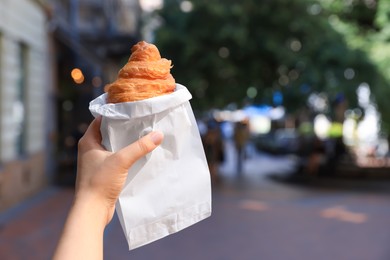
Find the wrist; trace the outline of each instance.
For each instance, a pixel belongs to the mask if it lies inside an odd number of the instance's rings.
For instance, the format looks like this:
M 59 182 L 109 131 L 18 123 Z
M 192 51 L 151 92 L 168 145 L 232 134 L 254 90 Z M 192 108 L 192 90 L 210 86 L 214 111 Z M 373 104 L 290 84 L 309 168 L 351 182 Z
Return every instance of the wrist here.
M 76 192 L 72 208 L 77 211 L 89 218 L 93 218 L 96 223 L 100 226 L 104 228 L 110 221 L 112 217 L 113 210 L 110 208 L 105 200 L 93 194 L 89 193 L 85 193 Z

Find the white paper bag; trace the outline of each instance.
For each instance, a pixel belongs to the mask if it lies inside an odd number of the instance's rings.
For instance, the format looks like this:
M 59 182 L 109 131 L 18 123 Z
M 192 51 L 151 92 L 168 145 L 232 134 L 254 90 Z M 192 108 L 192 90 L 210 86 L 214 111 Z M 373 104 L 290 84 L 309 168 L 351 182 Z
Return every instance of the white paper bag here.
M 131 250 L 181 230 L 211 215 L 211 192 L 210 175 L 196 122 L 189 101 L 192 96 L 184 86 L 176 84 L 176 89 L 174 93 L 140 101 L 112 104 L 106 104 L 106 94 L 101 95 L 90 103 L 90 111 L 96 117 L 102 115 L 101 133 L 103 146 L 108 150 L 115 152 L 154 130 L 161 130 L 164 134 L 164 139 L 161 145 L 149 154 L 135 163 L 129 171 L 127 179 L 116 206 L 118 216 Z

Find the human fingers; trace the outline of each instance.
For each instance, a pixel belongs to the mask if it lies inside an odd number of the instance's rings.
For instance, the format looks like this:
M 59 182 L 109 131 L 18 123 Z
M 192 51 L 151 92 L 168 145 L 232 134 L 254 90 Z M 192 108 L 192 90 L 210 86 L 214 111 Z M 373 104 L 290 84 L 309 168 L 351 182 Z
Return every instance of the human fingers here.
M 127 170 L 139 159 L 155 149 L 162 142 L 164 137 L 162 132 L 158 131 L 154 131 L 145 136 L 133 143 L 125 147 L 112 155 L 113 159 L 118 166 Z
M 100 127 L 102 119 L 101 117 L 96 117 L 91 123 L 81 139 L 80 138 L 79 145 L 79 149 L 87 148 L 102 148 L 101 144 L 102 138 L 100 131 Z

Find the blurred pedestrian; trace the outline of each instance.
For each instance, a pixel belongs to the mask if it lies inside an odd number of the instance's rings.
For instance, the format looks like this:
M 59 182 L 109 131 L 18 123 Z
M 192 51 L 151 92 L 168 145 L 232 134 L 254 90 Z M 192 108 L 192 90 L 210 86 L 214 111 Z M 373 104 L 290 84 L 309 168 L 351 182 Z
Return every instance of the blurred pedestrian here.
M 218 174 L 220 164 L 225 161 L 225 155 L 224 148 L 221 131 L 219 123 L 213 119 L 207 122 L 207 128 L 206 132 L 203 136 L 202 139 L 206 157 L 208 164 L 210 172 L 212 184 L 218 184 L 220 180 Z
M 324 163 L 326 159 L 325 147 L 323 141 L 316 136 L 314 136 L 310 154 L 309 153 L 307 164 L 305 169 L 305 173 L 310 176 L 318 176 L 320 173 L 321 167 Z
M 344 143 L 342 136 L 339 136 L 331 138 L 329 140 L 332 144 L 331 146 L 331 150 L 329 155 L 328 166 L 329 170 L 327 171 L 327 175 L 334 176 L 338 174 L 338 165 L 343 158 L 343 156 L 347 154 L 347 150 Z
M 245 151 L 246 145 L 249 139 L 249 121 L 247 118 L 243 120 L 236 123 L 235 125 L 233 137 L 236 150 L 237 158 L 237 173 L 238 177 L 240 177 L 242 173 L 243 169 L 243 163 L 245 159 L 246 156 Z

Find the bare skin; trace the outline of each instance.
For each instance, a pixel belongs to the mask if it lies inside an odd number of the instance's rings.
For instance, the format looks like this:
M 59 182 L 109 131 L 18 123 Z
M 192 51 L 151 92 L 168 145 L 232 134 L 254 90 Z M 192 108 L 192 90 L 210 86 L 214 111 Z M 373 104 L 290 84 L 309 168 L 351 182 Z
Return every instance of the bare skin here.
M 126 179 L 129 168 L 139 159 L 156 148 L 163 141 L 163 134 L 158 131 L 150 133 L 132 144 L 115 153 L 107 151 L 101 146 L 101 138 L 100 129 L 101 119 L 97 118 L 92 122 L 84 135 L 80 140 L 78 146 L 78 158 L 76 188 L 74 201 L 68 216 L 59 242 L 53 258 L 54 260 L 71 259 L 103 259 L 103 237 L 104 229 L 111 220 L 115 209 L 115 205 Z

